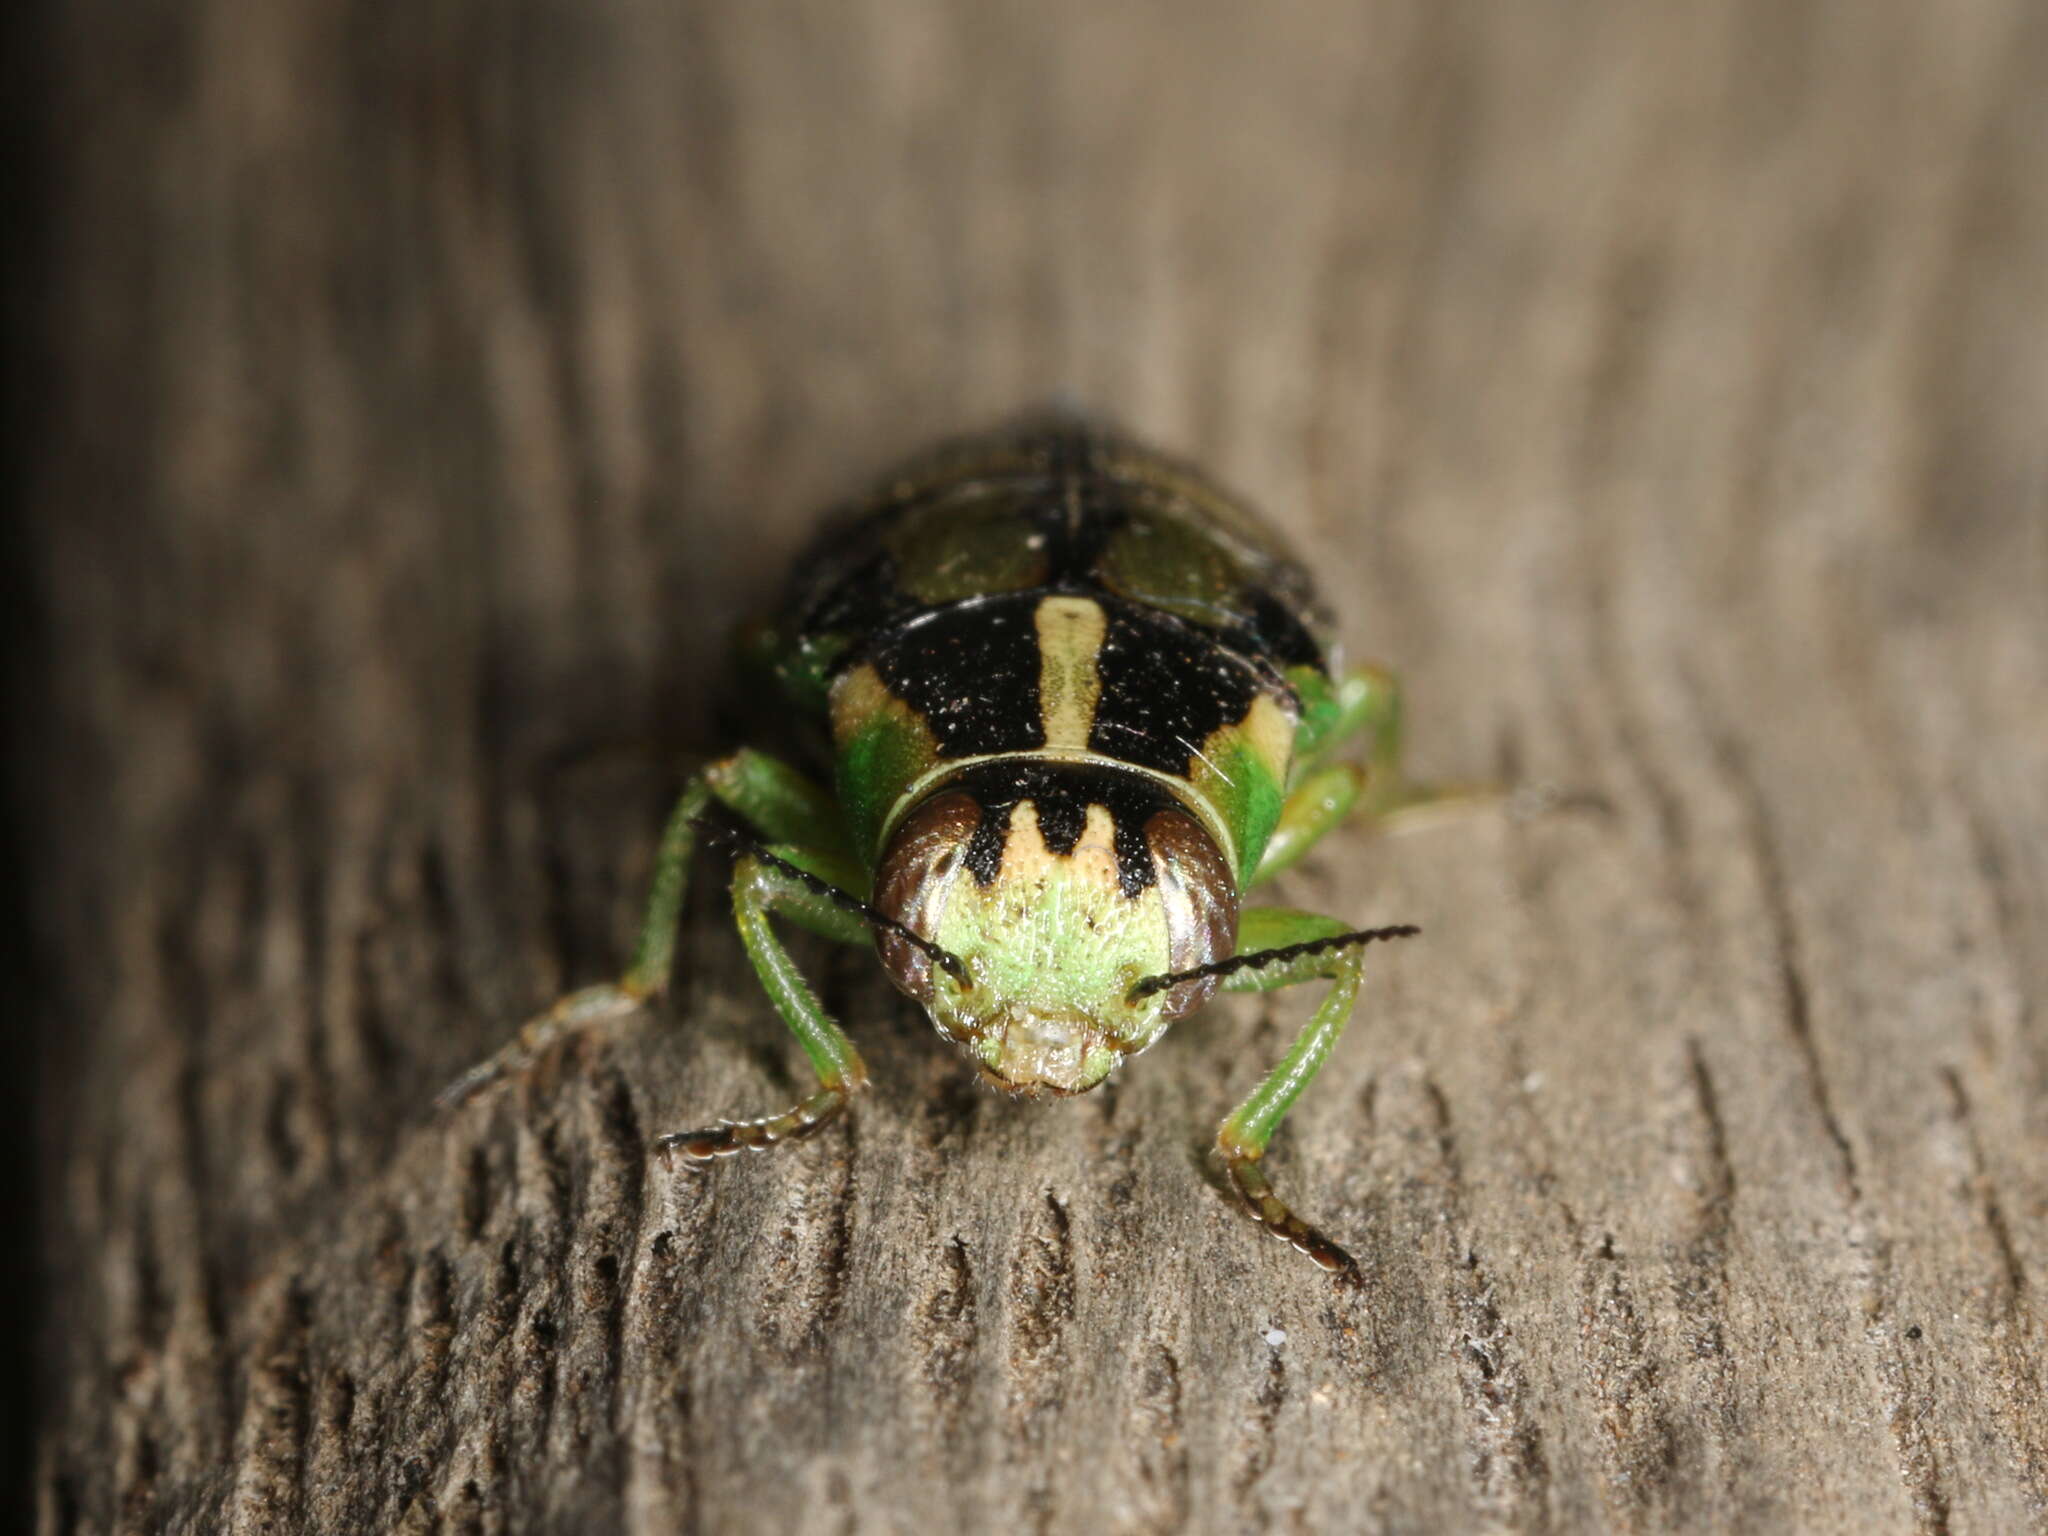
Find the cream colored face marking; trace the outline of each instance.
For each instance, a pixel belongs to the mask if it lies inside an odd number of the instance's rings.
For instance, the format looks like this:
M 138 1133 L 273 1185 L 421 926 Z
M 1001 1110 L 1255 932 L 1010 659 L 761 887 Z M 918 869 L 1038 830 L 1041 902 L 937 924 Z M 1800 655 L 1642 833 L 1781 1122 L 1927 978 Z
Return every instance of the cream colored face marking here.
M 1084 597 L 1058 596 L 1045 598 L 1034 613 L 1041 660 L 1040 711 L 1046 749 L 1086 750 L 1101 690 L 1098 656 L 1106 633 L 1106 615 L 1099 604 Z
M 1097 887 L 1121 896 L 1121 875 L 1115 847 L 1115 825 L 1108 809 L 1100 804 L 1088 805 L 1081 835 L 1067 855 L 1056 855 L 1045 843 L 1034 801 L 1024 800 L 1013 810 L 1002 856 L 1002 878 L 1016 890 L 1037 891 L 1051 878 L 1064 877 L 1079 886 Z

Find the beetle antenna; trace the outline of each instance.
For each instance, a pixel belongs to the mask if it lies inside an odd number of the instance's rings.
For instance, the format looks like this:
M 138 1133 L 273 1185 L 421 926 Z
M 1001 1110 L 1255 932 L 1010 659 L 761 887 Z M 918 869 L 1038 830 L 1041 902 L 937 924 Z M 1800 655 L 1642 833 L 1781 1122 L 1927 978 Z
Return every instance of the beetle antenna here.
M 736 853 L 751 856 L 797 882 L 806 889 L 856 915 L 872 928 L 896 935 L 947 972 L 964 989 L 972 986 L 966 967 L 958 956 L 920 935 L 863 900 L 773 853 L 751 830 L 708 816 L 697 816 L 691 824 L 711 841 L 725 845 Z
M 1374 929 L 1358 930 L 1287 946 L 1256 951 L 1182 970 L 1147 977 L 1138 982 L 1129 993 L 1129 1000 L 1133 1002 L 1188 981 L 1227 976 L 1246 969 L 1261 969 L 1267 966 L 1370 943 L 1414 936 L 1422 931 L 1414 924 L 1401 924 Z

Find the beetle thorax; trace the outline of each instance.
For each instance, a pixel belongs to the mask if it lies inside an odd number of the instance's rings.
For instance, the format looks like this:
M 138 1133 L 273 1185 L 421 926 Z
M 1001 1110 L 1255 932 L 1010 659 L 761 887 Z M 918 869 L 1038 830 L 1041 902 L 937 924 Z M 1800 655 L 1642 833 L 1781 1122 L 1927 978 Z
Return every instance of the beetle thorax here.
M 1238 896 L 1227 865 L 1209 834 L 1175 798 L 1141 774 L 1017 759 L 980 764 L 929 795 L 902 820 L 880 862 L 874 902 L 888 915 L 961 958 L 968 977 L 964 986 L 898 938 L 885 934 L 877 940 L 883 962 L 898 987 L 924 1004 L 941 1032 L 964 1047 L 993 1083 L 1024 1094 L 1079 1092 L 1099 1084 L 1120 1060 L 1150 1044 L 1170 1021 L 1205 1002 L 1214 983 L 1197 981 L 1134 1000 L 1131 991 L 1143 977 L 1202 964 L 1229 954 L 1235 935 Z

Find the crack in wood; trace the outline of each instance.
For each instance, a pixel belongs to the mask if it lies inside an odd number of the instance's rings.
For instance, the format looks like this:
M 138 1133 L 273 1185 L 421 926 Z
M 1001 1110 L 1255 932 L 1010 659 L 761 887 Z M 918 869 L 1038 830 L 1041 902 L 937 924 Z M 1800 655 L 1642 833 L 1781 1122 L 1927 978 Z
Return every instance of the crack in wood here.
M 1529 1407 L 1519 1345 L 1499 1306 L 1497 1283 L 1473 1242 L 1461 1157 L 1445 1093 L 1426 1072 L 1416 1070 L 1389 1078 L 1376 1097 L 1381 1122 L 1402 1146 L 1407 1169 L 1404 1195 L 1414 1227 L 1434 1234 L 1430 1242 L 1440 1267 L 1439 1282 L 1451 1360 L 1464 1410 L 1464 1434 L 1472 1499 L 1489 1520 L 1537 1531 L 1548 1527 L 1548 1465 L 1540 1429 Z
M 1700 1041 L 1687 1037 L 1664 1098 L 1664 1136 L 1672 1164 L 1666 1199 L 1671 1211 L 1665 1257 L 1683 1352 L 1673 1368 L 1691 1378 L 1700 1407 L 1694 1418 L 1711 1454 L 1703 1476 L 1723 1499 L 1733 1502 L 1744 1476 L 1739 1370 L 1729 1339 L 1729 1246 L 1735 1233 L 1736 1181 L 1714 1079 Z
M 1855 1152 L 1843 1127 L 1815 1037 L 1807 977 L 1784 868 L 1768 819 L 1767 801 L 1733 735 L 1708 723 L 1716 717 L 1702 705 L 1697 683 L 1687 677 L 1695 708 L 1723 778 L 1737 798 L 1747 847 L 1758 884 L 1760 902 L 1781 995 L 1783 1023 L 1803 1069 L 1813 1106 L 1835 1155 L 1844 1204 L 1855 1211 L 1863 1201 Z

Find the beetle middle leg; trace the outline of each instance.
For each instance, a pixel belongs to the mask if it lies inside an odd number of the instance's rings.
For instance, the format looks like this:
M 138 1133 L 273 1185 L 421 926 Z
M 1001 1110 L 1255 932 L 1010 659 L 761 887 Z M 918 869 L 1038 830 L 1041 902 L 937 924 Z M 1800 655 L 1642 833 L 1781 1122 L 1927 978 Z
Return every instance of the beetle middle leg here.
M 558 1042 L 575 1033 L 625 1017 L 665 991 L 673 974 L 678 925 L 687 894 L 688 869 L 699 837 L 697 822 L 713 803 L 723 804 L 775 842 L 803 849 L 799 862 L 816 862 L 828 880 L 855 878 L 836 807 L 829 794 L 795 769 L 763 753 L 746 749 L 705 767 L 691 778 L 670 814 L 658 847 L 647 905 L 633 956 L 625 972 L 615 981 L 572 991 L 526 1023 L 508 1044 L 456 1080 L 437 1099 L 445 1107 L 460 1103 L 500 1079 L 521 1073 Z
M 1417 782 L 1408 777 L 1404 763 L 1402 688 L 1396 676 L 1382 667 L 1364 666 L 1339 676 L 1302 722 L 1298 757 L 1280 820 L 1251 883 L 1261 882 L 1295 863 L 1324 836 L 1355 814 L 1387 832 L 1407 831 L 1501 804 L 1510 797 L 1501 787 L 1485 784 Z M 1362 735 L 1368 743 L 1364 764 L 1328 762 L 1335 751 Z
M 1358 764 L 1346 763 L 1313 770 L 1296 783 L 1285 798 L 1278 823 L 1248 884 L 1255 887 L 1293 865 L 1352 814 L 1369 781 L 1368 769 Z

